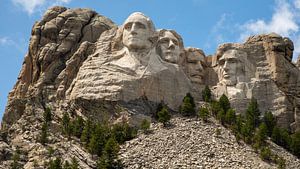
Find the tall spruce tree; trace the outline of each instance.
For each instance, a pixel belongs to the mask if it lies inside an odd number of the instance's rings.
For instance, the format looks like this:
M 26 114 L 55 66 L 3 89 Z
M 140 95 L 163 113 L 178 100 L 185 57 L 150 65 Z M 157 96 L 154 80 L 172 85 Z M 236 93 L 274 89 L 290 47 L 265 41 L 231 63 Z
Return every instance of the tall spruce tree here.
M 180 107 L 180 109 L 179 109 L 181 114 L 184 116 L 192 116 L 196 115 L 195 107 L 195 103 L 193 98 L 190 93 L 186 93 L 188 94 L 183 98 L 183 102 Z
M 50 107 L 46 107 L 46 108 L 43 114 L 44 122 L 49 123 L 52 119 L 52 115 Z
M 235 110 L 230 108 L 226 113 L 225 118 L 225 122 L 230 125 L 236 124 L 235 123 L 236 117 Z
M 267 135 L 270 136 L 272 135 L 273 128 L 274 128 L 276 124 L 276 120 L 272 113 L 270 112 L 266 112 L 264 115 L 263 120 L 266 125 L 267 129 Z
M 82 142 L 86 145 L 88 145 L 91 138 L 92 133 L 94 130 L 95 126 L 91 120 L 90 117 L 86 122 L 84 126 L 83 131 L 81 137 L 81 142 Z
M 74 136 L 77 136 L 75 137 L 80 138 L 82 134 L 84 127 L 84 121 L 82 117 L 81 116 L 77 116 L 74 121 L 73 124 L 73 132 Z
M 114 137 L 110 137 L 106 143 L 104 148 L 102 154 L 97 163 L 97 168 L 102 169 L 113 169 L 122 168 L 121 165 L 122 165 L 117 159 L 119 148 L 118 142 L 116 141 Z
M 44 122 L 42 126 L 41 133 L 40 131 L 40 136 L 39 140 L 42 145 L 45 145 L 48 141 L 48 126 L 46 122 Z
M 230 103 L 228 98 L 224 93 L 220 98 L 219 100 L 219 104 L 222 109 L 223 109 L 225 113 L 231 108 Z
M 248 105 L 245 116 L 247 122 L 248 121 L 250 126 L 251 125 L 254 127 L 252 128 L 258 127 L 260 121 L 259 116 L 260 116 L 260 112 L 258 106 L 257 100 L 255 98 L 251 98 L 250 103 Z
M 207 85 L 206 85 L 203 91 L 202 92 L 202 99 L 206 102 L 210 102 L 211 100 L 211 91 Z
M 63 115 L 62 120 L 62 127 L 63 133 L 69 135 L 70 120 L 69 114 L 65 112 Z

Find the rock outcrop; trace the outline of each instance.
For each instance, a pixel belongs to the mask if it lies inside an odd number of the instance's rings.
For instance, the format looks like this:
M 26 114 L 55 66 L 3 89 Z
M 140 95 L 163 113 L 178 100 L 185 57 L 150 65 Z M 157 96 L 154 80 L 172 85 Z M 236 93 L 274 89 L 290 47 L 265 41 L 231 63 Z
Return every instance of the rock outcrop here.
M 139 12 L 134 13 L 128 17 L 124 24 L 117 26 L 109 19 L 89 9 L 68 9 L 64 7 L 53 7 L 46 12 L 42 19 L 33 25 L 28 53 L 25 57 L 18 79 L 13 89 L 9 94 L 8 101 L 1 125 L 3 133 L 0 140 L 0 168 L 8 168 L 12 162 L 11 157 L 17 148 L 21 153 L 21 162 L 25 168 L 31 168 L 35 165 L 41 166 L 51 158 L 47 148 L 37 141 L 43 120 L 43 113 L 48 107 L 52 110 L 53 118 L 49 130 L 49 144 L 46 146 L 55 149 L 55 154 L 67 159 L 76 158 L 82 168 L 95 168 L 96 164 L 95 159 L 83 148 L 77 139 L 70 141 L 61 135 L 60 128 L 60 122 L 64 111 L 75 116 L 80 116 L 84 119 L 90 118 L 96 121 L 108 119 L 113 123 L 124 119 L 133 125 L 139 125 L 141 120 L 151 118 L 159 103 L 164 102 L 172 111 L 176 112 L 184 96 L 190 92 L 198 106 L 202 104 L 201 90 L 207 85 L 213 89 L 213 95 L 217 98 L 223 94 L 227 95 L 238 113 L 243 113 L 251 97 L 257 98 L 261 112 L 270 111 L 277 117 L 278 124 L 293 131 L 300 129 L 300 111 L 299 68 L 292 63 L 293 43 L 287 38 L 274 34 L 252 36 L 244 44 L 224 44 L 219 47 L 215 55 L 206 57 L 202 50 L 197 48 L 185 48 L 181 36 L 173 30 L 161 29 L 157 30 L 150 18 Z M 202 146 L 207 146 L 203 140 L 207 139 L 218 140 L 216 144 L 225 144 L 229 146 L 205 148 L 191 150 L 189 153 L 196 153 L 199 158 L 206 155 L 206 159 L 200 159 L 210 167 L 230 167 L 229 163 L 242 167 L 274 167 L 262 162 L 249 164 L 257 159 L 256 155 L 246 147 L 230 143 L 233 139 L 226 130 L 228 139 L 224 142 L 213 136 L 210 130 L 213 125 L 205 127 L 203 123 L 199 129 L 196 122 L 175 119 L 174 123 L 184 129 L 186 133 L 174 133 L 172 129 L 167 133 L 176 135 L 183 141 L 189 142 L 188 135 L 199 138 L 198 142 Z M 187 157 L 178 157 L 183 164 L 171 163 L 173 160 L 151 162 L 142 164 L 148 167 L 152 165 L 181 167 L 189 165 L 194 166 L 200 166 L 199 161 L 185 161 Z M 129 150 L 137 140 L 133 140 L 122 149 L 124 162 L 128 167 L 133 161 L 139 163 L 130 156 L 135 149 Z M 160 144 L 164 141 L 177 145 L 175 135 L 168 135 Z M 236 155 L 230 155 L 229 150 L 240 155 L 248 162 L 244 165 L 236 159 Z M 208 158 L 224 159 L 227 163 L 211 163 Z M 208 154 L 204 151 L 223 151 L 229 151 L 219 154 Z M 143 137 L 147 139 L 155 139 L 155 135 Z M 142 146 L 152 146 L 151 142 Z M 298 160 L 293 166 L 299 166 Z M 169 148 L 166 152 L 174 153 Z M 202 128 L 204 132 L 195 131 Z M 163 155 L 156 158 L 164 158 Z
M 36 104 L 38 103 L 44 106 L 55 96 L 57 91 L 59 96 L 62 96 L 73 80 L 76 76 L 78 70 L 83 62 L 92 51 L 93 47 L 92 43 L 96 42 L 101 33 L 113 27 L 116 27 L 112 21 L 88 9 L 68 9 L 64 7 L 53 7 L 46 12 L 41 21 L 35 23 L 32 29 L 32 33 L 30 41 L 28 54 L 25 57 L 24 61 L 18 80 L 13 89 L 9 94 L 8 99 L 8 103 L 4 115 L 2 123 L 2 127 L 6 128 L 7 124 L 9 126 L 15 122 L 27 111 L 26 109 L 28 104 Z M 31 102 L 34 97 L 35 99 Z
M 272 33 L 272 34 L 252 36 L 243 44 L 224 44 L 219 47 L 217 53 L 214 57 L 212 65 L 216 72 L 217 72 L 219 81 L 214 88 L 215 95 L 219 98 L 222 94 L 226 94 L 231 100 L 233 105 L 239 112 L 243 112 L 246 108 L 247 104 L 252 97 L 256 98 L 260 107 L 261 112 L 271 111 L 278 119 L 278 124 L 289 129 L 295 130 L 299 129 L 299 99 L 300 71 L 291 61 L 293 50 L 293 44 L 288 38 L 284 38 L 276 34 Z

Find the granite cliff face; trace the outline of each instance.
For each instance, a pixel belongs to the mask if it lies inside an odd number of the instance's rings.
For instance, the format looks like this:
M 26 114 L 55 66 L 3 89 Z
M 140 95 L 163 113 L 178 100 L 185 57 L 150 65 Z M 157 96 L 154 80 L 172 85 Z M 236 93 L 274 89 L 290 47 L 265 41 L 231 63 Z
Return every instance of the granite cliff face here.
M 54 114 L 50 136 L 51 144 L 64 159 L 70 159 L 75 156 L 82 168 L 94 168 L 96 164 L 92 156 L 76 141 L 69 141 L 58 133 L 59 123 L 64 112 L 87 118 L 100 120 L 108 116 L 111 121 L 125 120 L 134 125 L 139 124 L 142 119 L 150 119 L 159 102 L 163 102 L 176 113 L 183 98 L 187 93 L 192 93 L 198 106 L 202 104 L 201 92 L 206 84 L 213 90 L 214 97 L 218 98 L 225 93 L 239 113 L 243 113 L 251 97 L 256 98 L 262 112 L 270 111 L 278 118 L 278 124 L 292 131 L 300 130 L 300 93 L 300 69 L 292 63 L 293 43 L 289 39 L 273 34 L 251 36 L 244 44 L 224 44 L 219 46 L 215 55 L 207 57 L 201 49 L 193 48 L 185 48 L 181 36 L 173 30 L 157 29 L 150 18 L 139 12 L 134 13 L 120 26 L 115 25 L 111 20 L 88 9 L 69 9 L 62 7 L 53 7 L 46 12 L 41 21 L 36 22 L 33 27 L 28 52 L 25 58 L 17 81 L 13 89 L 9 94 L 8 101 L 1 125 L 3 131 L 8 134 L 7 139 L 0 138 L 0 160 L 4 162 L 0 166 L 4 168 L 11 163 L 5 156 L 11 156 L 11 152 L 17 147 L 27 153 L 23 158 L 25 168 L 33 168 L 34 161 L 44 162 L 48 160 L 46 147 L 38 143 L 36 139 L 41 128 L 42 114 L 49 106 Z
M 35 23 L 32 29 L 32 35 L 30 41 L 28 54 L 25 57 L 23 65 L 16 84 L 13 89 L 9 94 L 8 98 L 8 102 L 3 119 L 2 127 L 12 124 L 18 120 L 22 115 L 28 111 L 27 108 L 36 104 L 40 107 L 45 107 L 49 102 L 58 100 L 55 98 L 61 98 L 64 92 L 70 85 L 77 73 L 80 66 L 93 49 L 92 43 L 96 42 L 101 33 L 114 27 L 116 27 L 112 21 L 104 17 L 99 15 L 95 12 L 87 9 L 69 9 L 62 7 L 53 7 L 46 12 L 41 21 Z M 26 106 L 29 104 L 34 104 L 30 106 Z
M 247 40 L 244 44 L 226 44 L 220 45 L 213 59 L 212 67 L 217 72 L 219 81 L 214 88 L 215 93 L 217 98 L 224 93 L 228 95 L 237 110 L 244 111 L 249 100 L 252 96 L 257 99 L 262 112 L 270 111 L 277 116 L 279 125 L 294 130 L 299 129 L 299 86 L 300 74 L 299 70 L 292 62 L 293 44 L 288 38 L 284 38 L 276 34 L 272 33 L 267 35 L 258 35 L 250 37 Z

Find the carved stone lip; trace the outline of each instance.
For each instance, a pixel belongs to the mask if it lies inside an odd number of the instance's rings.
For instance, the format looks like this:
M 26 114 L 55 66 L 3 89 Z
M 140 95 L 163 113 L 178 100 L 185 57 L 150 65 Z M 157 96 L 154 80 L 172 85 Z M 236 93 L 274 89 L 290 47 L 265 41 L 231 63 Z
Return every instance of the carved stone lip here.
M 230 76 L 230 75 L 226 73 L 226 74 L 223 75 L 224 78 L 229 78 Z

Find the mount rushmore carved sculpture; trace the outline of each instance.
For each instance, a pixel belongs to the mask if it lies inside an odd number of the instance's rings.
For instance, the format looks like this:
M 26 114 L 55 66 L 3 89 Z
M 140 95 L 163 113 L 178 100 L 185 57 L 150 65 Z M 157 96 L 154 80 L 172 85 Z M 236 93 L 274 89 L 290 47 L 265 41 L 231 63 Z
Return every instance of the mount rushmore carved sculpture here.
M 129 113 L 140 113 L 147 116 L 153 106 L 163 101 L 169 108 L 176 111 L 187 93 L 191 93 L 198 104 L 202 102 L 201 92 L 207 84 L 212 90 L 215 98 L 219 98 L 223 94 L 227 95 L 238 112 L 243 112 L 252 96 L 256 98 L 262 112 L 271 111 L 278 119 L 280 125 L 293 130 L 300 129 L 299 115 L 300 101 L 300 91 L 299 87 L 300 73 L 298 68 L 292 62 L 293 44 L 288 38 L 284 38 L 274 33 L 249 37 L 245 43 L 241 44 L 228 43 L 219 46 L 215 55 L 206 57 L 202 50 L 195 48 L 184 48 L 183 40 L 179 34 L 172 30 L 161 29 L 157 31 L 150 18 L 139 12 L 132 13 L 121 26 L 117 26 L 108 19 L 92 11 L 85 9 L 78 9 L 74 10 L 61 7 L 53 7 L 47 11 L 42 20 L 36 23 L 33 28 L 28 54 L 25 59 L 18 81 L 9 95 L 7 107 L 3 119 L 2 127 L 6 127 L 15 122 L 28 112 L 41 110 L 49 105 L 56 112 L 71 111 L 84 114 L 100 108 L 113 111 L 118 116 L 116 105 L 123 105 Z

